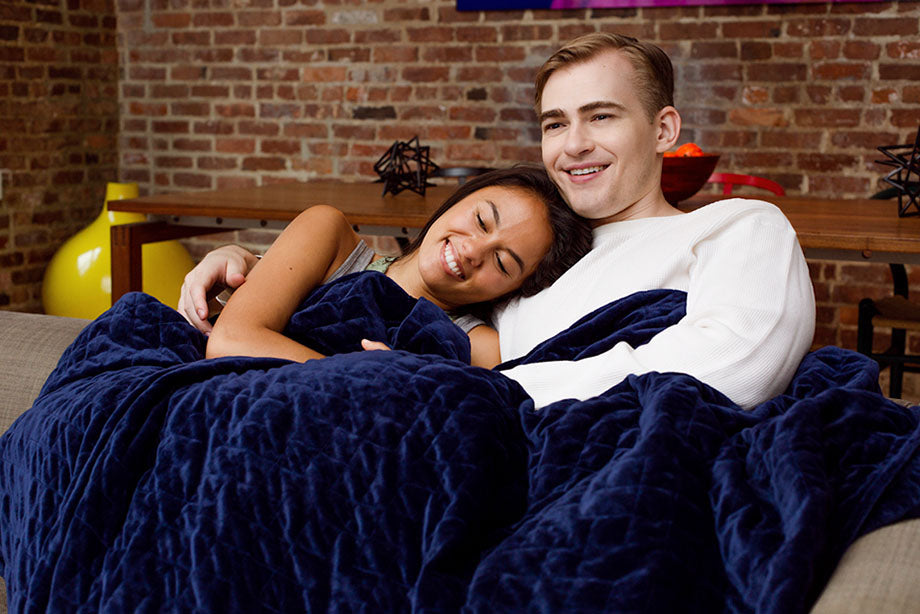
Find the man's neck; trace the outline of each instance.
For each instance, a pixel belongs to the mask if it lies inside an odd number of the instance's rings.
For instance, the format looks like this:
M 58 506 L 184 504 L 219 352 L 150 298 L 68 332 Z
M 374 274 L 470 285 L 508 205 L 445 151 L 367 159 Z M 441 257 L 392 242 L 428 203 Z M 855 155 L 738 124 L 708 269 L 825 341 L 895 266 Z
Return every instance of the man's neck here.
M 660 187 L 613 215 L 590 221 L 594 228 L 616 222 L 648 218 L 667 217 L 684 213 L 666 201 Z

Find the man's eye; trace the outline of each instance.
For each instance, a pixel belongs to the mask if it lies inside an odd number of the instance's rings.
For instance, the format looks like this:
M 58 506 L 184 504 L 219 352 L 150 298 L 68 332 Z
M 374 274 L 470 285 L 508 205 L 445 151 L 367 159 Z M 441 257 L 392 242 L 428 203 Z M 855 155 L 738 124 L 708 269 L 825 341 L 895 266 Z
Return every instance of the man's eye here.
M 593 119 L 597 121 L 604 120 L 608 119 L 612 117 L 610 114 L 598 114 L 593 117 Z
M 476 217 L 478 224 L 483 231 L 486 231 L 486 226 L 480 214 L 477 211 L 476 216 Z
M 562 126 L 562 124 L 558 122 L 555 122 L 551 123 L 545 124 L 543 128 L 544 132 L 552 131 L 553 130 L 557 129 Z

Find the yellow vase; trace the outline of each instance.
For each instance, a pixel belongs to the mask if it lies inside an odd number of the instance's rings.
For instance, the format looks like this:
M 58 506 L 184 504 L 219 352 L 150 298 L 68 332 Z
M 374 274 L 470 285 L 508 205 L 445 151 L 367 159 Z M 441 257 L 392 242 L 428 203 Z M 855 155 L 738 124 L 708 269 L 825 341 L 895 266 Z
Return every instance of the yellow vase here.
M 93 319 L 111 306 L 111 264 L 110 229 L 112 225 L 146 221 L 144 214 L 125 212 L 112 212 L 108 210 L 108 201 L 138 197 L 138 186 L 134 183 L 108 183 L 105 202 L 99 216 L 87 227 L 66 241 L 53 257 L 45 272 L 42 288 L 42 298 L 45 312 L 49 314 Z M 176 307 L 183 278 L 194 265 L 188 252 L 177 240 L 142 245 L 143 273 L 143 290 L 169 306 Z

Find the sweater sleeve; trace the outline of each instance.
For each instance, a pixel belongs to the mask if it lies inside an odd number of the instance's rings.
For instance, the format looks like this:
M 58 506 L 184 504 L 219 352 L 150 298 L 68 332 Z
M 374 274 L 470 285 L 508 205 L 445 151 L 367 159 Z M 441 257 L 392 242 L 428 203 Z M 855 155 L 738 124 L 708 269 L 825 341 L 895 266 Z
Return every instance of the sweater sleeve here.
M 814 295 L 809 273 L 794 231 L 778 210 L 776 215 L 753 214 L 739 218 L 695 243 L 690 274 L 686 316 L 677 324 L 662 331 L 637 349 L 622 342 L 602 354 L 577 361 L 555 361 L 521 365 L 503 372 L 520 383 L 533 398 L 537 409 L 564 398 L 586 399 L 607 390 L 629 375 L 653 371 L 687 373 L 716 388 L 743 408 L 750 408 L 782 392 L 791 380 L 800 361 L 811 346 L 815 322 Z

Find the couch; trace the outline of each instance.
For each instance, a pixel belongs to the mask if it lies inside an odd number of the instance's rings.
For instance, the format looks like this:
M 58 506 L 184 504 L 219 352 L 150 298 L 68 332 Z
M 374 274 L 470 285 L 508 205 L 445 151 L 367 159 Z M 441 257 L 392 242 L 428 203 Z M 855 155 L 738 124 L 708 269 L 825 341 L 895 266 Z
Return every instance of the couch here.
M 862 537 L 849 547 L 831 579 L 812 610 L 814 614 L 881 612 L 890 613 L 915 612 L 920 599 L 920 519 L 901 522 L 875 531 Z M 29 407 L 62 352 L 88 322 L 81 320 L 51 316 L 0 311 L 0 433 L 4 432 L 16 418 Z M 0 614 L 6 614 L 6 597 L 4 584 L 0 581 Z

